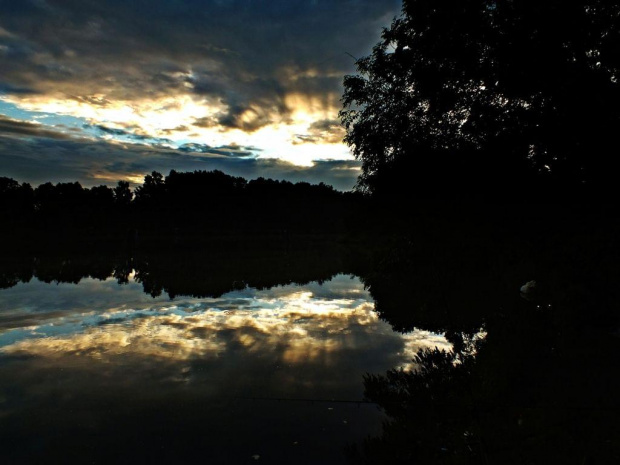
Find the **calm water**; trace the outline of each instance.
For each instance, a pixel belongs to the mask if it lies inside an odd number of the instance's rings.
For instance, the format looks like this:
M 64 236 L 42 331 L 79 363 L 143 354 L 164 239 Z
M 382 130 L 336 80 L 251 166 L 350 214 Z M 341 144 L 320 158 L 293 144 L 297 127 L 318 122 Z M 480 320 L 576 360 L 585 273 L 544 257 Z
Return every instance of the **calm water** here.
M 318 244 L 300 237 L 301 246 L 266 247 L 241 240 L 235 245 L 136 251 L 132 254 L 111 251 L 18 257 L 3 256 L 0 265 L 0 464 L 78 463 L 83 464 L 225 464 L 328 464 L 332 463 L 387 464 L 620 464 L 618 340 L 620 324 L 617 257 L 604 254 L 566 255 L 574 246 L 552 249 L 546 259 L 511 241 L 503 248 L 463 247 L 461 242 L 404 242 L 368 255 L 364 247 L 346 248 L 335 242 Z M 535 279 L 534 292 L 520 294 L 521 286 Z
M 0 435 L 5 463 L 155 463 L 344 463 L 347 448 L 381 432 L 385 418 L 376 404 L 360 402 L 364 397 L 363 374 L 384 372 L 395 367 L 411 368 L 411 359 L 421 347 L 450 348 L 444 336 L 420 329 L 400 334 L 375 314 L 373 300 L 358 277 L 339 274 L 327 281 L 259 288 L 240 285 L 218 297 L 152 296 L 144 292 L 144 279 L 128 268 L 126 278 L 76 279 L 77 284 L 26 279 L 0 292 Z

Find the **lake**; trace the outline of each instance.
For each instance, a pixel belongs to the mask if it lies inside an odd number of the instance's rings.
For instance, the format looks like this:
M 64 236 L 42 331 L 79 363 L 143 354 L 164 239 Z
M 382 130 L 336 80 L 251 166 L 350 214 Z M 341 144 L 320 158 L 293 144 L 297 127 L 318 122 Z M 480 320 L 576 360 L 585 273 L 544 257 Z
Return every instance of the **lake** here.
M 606 242 L 600 241 L 602 253 L 582 253 L 572 241 L 535 249 L 527 241 L 481 238 L 478 229 L 468 238 L 403 237 L 382 241 L 330 240 L 302 235 L 288 241 L 239 238 L 216 241 L 124 250 L 111 246 L 2 255 L 0 274 L 0 464 L 50 463 L 369 464 L 479 464 L 603 464 L 620 462 L 620 426 L 617 420 L 620 373 L 617 369 L 620 313 L 616 255 L 607 253 Z
M 124 279 L 83 277 L 66 283 L 58 276 L 46 283 L 36 277 L 0 291 L 0 413 L 3 454 L 10 463 L 44 462 L 126 463 L 345 463 L 347 448 L 379 433 L 386 418 L 375 403 L 364 401 L 363 375 L 397 367 L 410 368 L 415 354 L 421 347 L 451 348 L 444 336 L 420 329 L 401 334 L 376 316 L 373 299 L 358 277 L 338 273 L 327 281 L 256 288 L 242 285 L 217 297 L 150 296 L 132 268 Z

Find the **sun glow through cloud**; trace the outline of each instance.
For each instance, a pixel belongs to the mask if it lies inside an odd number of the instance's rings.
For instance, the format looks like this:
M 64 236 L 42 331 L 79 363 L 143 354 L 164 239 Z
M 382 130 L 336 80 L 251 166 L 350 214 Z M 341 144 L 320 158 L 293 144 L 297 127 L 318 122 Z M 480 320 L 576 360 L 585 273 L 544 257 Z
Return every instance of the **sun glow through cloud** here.
M 343 142 L 344 131 L 338 121 L 344 76 L 355 70 L 353 57 L 368 54 L 384 26 L 400 8 L 399 0 L 363 1 L 353 9 L 347 2 L 312 2 L 292 0 L 285 2 L 202 2 L 153 0 L 147 10 L 138 2 L 107 0 L 104 5 L 99 2 L 78 2 L 70 8 L 58 1 L 21 2 L 4 4 L 0 24 L 0 118 L 12 120 L 0 128 L 0 172 L 30 183 L 79 181 L 88 186 L 100 180 L 112 185 L 118 179 L 136 180 L 156 169 L 166 175 L 170 170 L 218 170 L 252 179 L 260 176 L 292 181 L 325 182 L 345 191 L 354 187 L 358 165 Z M 221 153 L 220 147 L 243 146 L 243 153 Z M 23 125 L 39 120 L 41 131 Z
M 209 118 L 213 119 L 226 110 L 226 105 L 196 99 L 189 95 L 180 95 L 152 100 L 144 99 L 136 101 L 108 101 L 105 95 L 93 95 L 86 98 L 65 98 L 42 96 L 16 97 L 3 97 L 3 100 L 23 110 L 83 119 L 93 126 L 102 126 L 112 131 L 99 137 L 112 141 L 118 140 L 119 136 L 111 132 L 115 129 L 140 138 L 136 143 L 144 143 L 144 139 L 161 140 L 160 144 L 174 148 L 188 143 L 207 144 L 214 147 L 234 144 L 260 148 L 258 158 L 276 158 L 301 166 L 311 166 L 315 160 L 351 160 L 352 156 L 342 142 L 343 132 L 338 128 L 330 135 L 320 138 L 310 137 L 302 139 L 316 121 L 332 120 L 338 111 L 333 97 L 327 102 L 297 94 L 292 94 L 284 100 L 290 111 L 286 116 L 274 114 L 271 122 L 253 131 L 247 131 L 237 128 L 230 128 L 217 124 L 210 127 L 201 127 L 199 122 Z

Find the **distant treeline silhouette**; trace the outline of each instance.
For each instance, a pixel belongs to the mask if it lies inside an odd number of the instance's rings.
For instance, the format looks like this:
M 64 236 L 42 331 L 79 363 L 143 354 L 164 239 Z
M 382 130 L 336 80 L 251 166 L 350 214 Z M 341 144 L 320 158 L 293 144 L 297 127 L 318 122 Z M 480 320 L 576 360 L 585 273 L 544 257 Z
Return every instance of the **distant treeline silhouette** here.
M 261 178 L 250 180 L 225 174 L 220 171 L 177 172 L 172 170 L 167 177 L 155 171 L 146 176 L 143 184 L 132 190 L 128 182 L 120 180 L 116 187 L 100 186 L 85 188 L 79 182 L 53 184 L 49 182 L 34 188 L 29 183 L 20 183 L 12 178 L 0 177 L 0 212 L 10 232 L 26 230 L 50 235 L 55 233 L 84 232 L 95 236 L 112 231 L 131 235 L 158 232 L 179 234 L 189 231 L 262 231 L 286 234 L 290 231 L 309 233 L 340 231 L 345 225 L 347 216 L 352 214 L 359 195 L 339 191 L 323 183 L 315 185 L 304 182 L 295 183 Z

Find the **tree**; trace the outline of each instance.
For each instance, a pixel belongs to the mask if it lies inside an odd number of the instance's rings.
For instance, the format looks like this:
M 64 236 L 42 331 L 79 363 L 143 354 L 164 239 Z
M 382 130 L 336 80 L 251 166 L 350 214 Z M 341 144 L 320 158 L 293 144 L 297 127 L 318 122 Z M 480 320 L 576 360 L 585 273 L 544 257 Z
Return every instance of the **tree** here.
M 89 189 L 88 192 L 87 200 L 89 207 L 95 211 L 107 210 L 111 210 L 114 204 L 114 190 L 104 185 L 99 185 L 101 186 L 96 186 Z
M 89 210 L 87 195 L 88 191 L 83 188 L 79 182 L 67 183 L 58 183 L 54 185 L 48 182 L 37 187 L 34 191 L 34 196 L 36 207 L 40 213 L 55 215 L 64 215 L 74 217 Z
M 135 199 L 138 204 L 157 206 L 164 200 L 166 187 L 163 175 L 158 172 L 154 171 L 150 174 L 147 174 L 144 178 L 144 183 L 135 189 Z
M 614 133 L 620 121 L 620 48 L 620 4 L 616 1 L 596 0 L 576 2 L 523 0 L 404 0 L 401 15 L 386 29 L 371 55 L 356 61 L 358 74 L 345 77 L 341 120 L 347 131 L 345 140 L 364 166 L 357 188 L 375 193 L 398 185 L 399 176 L 407 176 L 426 186 L 458 186 L 468 190 L 475 185 L 506 192 L 541 186 L 550 188 L 611 187 L 615 177 L 609 168 L 615 144 Z
M 30 184 L 26 183 L 19 184 L 16 180 L 6 177 L 0 177 L 0 214 L 4 218 L 10 217 L 10 218 L 27 215 L 33 212 L 34 208 L 34 193 Z
M 114 200 L 117 205 L 126 207 L 130 204 L 133 197 L 133 194 L 130 189 L 128 181 L 118 181 L 117 186 L 113 189 L 114 195 Z

